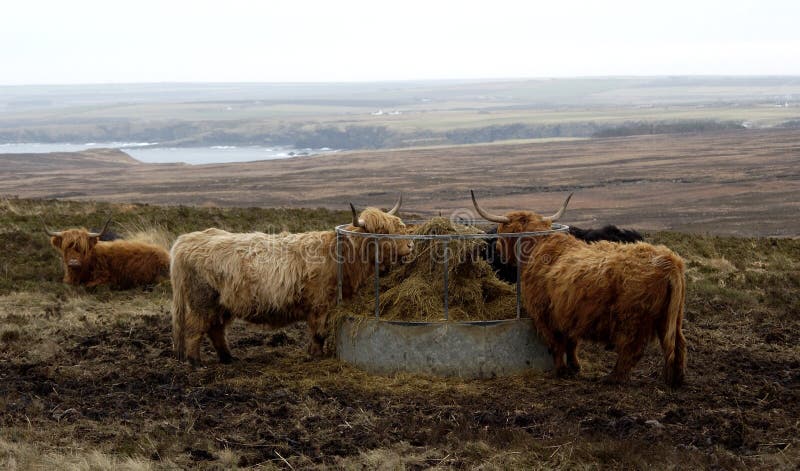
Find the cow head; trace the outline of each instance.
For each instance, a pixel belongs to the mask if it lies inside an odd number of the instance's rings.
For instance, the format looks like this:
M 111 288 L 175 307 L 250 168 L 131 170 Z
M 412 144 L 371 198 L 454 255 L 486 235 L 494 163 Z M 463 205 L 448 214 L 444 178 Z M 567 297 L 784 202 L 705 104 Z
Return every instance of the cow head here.
M 559 210 L 551 216 L 546 217 L 530 211 L 515 211 L 502 215 L 492 214 L 480 207 L 475 198 L 474 191 L 471 190 L 473 204 L 478 214 L 489 221 L 498 223 L 497 233 L 512 233 L 546 231 L 551 229 L 551 225 L 562 217 L 573 194 L 571 192 Z M 502 260 L 515 260 L 514 251 L 514 238 L 501 238 L 497 240 L 496 249 Z M 528 254 L 536 244 L 536 237 L 530 237 L 522 241 L 521 249 L 523 254 Z
M 368 207 L 358 215 L 354 205 L 350 204 L 353 218 L 352 222 L 353 230 L 366 233 L 381 234 L 407 234 L 406 226 L 396 214 L 402 203 L 402 193 L 394 206 L 387 213 L 376 208 Z M 408 239 L 384 238 L 380 239 L 370 239 L 363 247 L 372 249 L 363 255 L 374 254 L 374 244 L 376 240 L 380 243 L 379 254 L 382 264 L 397 261 L 409 256 L 413 250 L 413 242 Z
M 77 229 L 69 229 L 61 231 L 51 231 L 45 225 L 45 231 L 51 237 L 50 242 L 62 255 L 64 264 L 67 270 L 78 272 L 92 262 L 94 254 L 94 247 L 107 230 L 111 220 L 110 216 L 100 232 L 91 232 L 83 228 Z

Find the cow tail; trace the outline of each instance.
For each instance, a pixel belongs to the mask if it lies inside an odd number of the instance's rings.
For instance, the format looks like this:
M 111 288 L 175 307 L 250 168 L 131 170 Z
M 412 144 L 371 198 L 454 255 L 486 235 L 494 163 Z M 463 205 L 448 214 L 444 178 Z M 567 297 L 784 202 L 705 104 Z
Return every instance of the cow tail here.
M 174 349 L 178 360 L 182 361 L 186 359 L 185 338 L 186 310 L 187 306 L 186 291 L 184 285 L 183 274 L 179 263 L 172 253 L 173 256 L 170 271 L 170 275 L 173 294 L 172 309 L 172 324 Z
M 665 358 L 664 376 L 667 384 L 672 387 L 678 387 L 682 385 L 685 377 L 686 357 L 686 345 L 682 330 L 682 322 L 684 314 L 685 296 L 685 279 L 681 263 L 670 270 L 669 280 L 670 286 L 670 298 L 667 310 L 665 336 L 662 344 Z

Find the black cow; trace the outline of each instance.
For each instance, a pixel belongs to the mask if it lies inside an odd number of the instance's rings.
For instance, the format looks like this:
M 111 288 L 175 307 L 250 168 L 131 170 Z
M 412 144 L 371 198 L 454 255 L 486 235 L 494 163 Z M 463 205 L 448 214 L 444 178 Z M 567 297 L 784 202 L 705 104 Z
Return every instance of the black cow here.
M 96 228 L 90 228 L 90 232 L 97 232 L 101 233 L 99 240 L 102 241 L 109 241 L 120 240 L 124 238 L 117 233 L 111 230 L 107 230 L 106 232 L 102 232 Z
M 613 225 L 607 225 L 599 229 L 583 229 L 571 226 L 569 229 L 570 234 L 577 238 L 590 243 L 592 242 L 605 241 L 624 243 L 631 243 L 643 241 L 643 236 L 637 231 L 630 229 L 621 229 Z

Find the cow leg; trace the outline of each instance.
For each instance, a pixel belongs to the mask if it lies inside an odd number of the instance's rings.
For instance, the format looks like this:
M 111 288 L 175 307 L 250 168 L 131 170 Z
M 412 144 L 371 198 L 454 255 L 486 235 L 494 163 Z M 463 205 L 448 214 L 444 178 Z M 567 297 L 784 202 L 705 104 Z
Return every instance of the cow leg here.
M 185 334 L 185 338 L 186 358 L 191 366 L 196 367 L 201 365 L 200 357 L 200 347 L 204 332 L 203 330 L 194 328 L 187 328 Z
M 553 356 L 555 373 L 557 377 L 564 377 L 571 376 L 572 372 L 565 362 L 565 358 L 568 348 L 568 340 L 566 340 L 563 334 L 559 332 L 555 332 L 553 336 L 550 348 Z
M 191 309 L 187 314 L 184 330 L 185 340 L 185 350 L 186 358 L 190 364 L 194 367 L 200 366 L 200 348 L 203 336 L 209 332 L 212 324 L 208 315 L 204 315 L 203 311 Z
M 538 323 L 536 318 L 533 318 L 535 322 L 543 341 L 547 345 L 549 353 L 553 356 L 554 372 L 557 377 L 569 376 L 570 372 L 565 363 L 565 356 L 567 349 L 563 335 L 559 332 L 552 332 L 544 323 Z
M 309 341 L 308 353 L 313 357 L 322 357 L 324 352 L 324 343 L 326 338 L 325 331 L 325 326 L 327 317 L 327 313 L 323 311 L 322 312 L 314 310 L 309 316 L 307 320 L 310 342 Z
M 231 320 L 220 320 L 211 325 L 210 329 L 208 331 L 208 335 L 218 355 L 220 362 L 224 364 L 231 364 L 235 359 L 232 355 L 226 338 L 226 328 L 230 321 Z
M 626 339 L 624 343 L 619 344 L 617 351 L 618 355 L 617 361 L 615 366 L 611 373 L 606 377 L 604 381 L 611 384 L 618 384 L 626 382 L 629 380 L 631 370 L 640 360 L 643 355 L 647 342 L 643 340 L 645 337 L 638 336 L 631 339 Z
M 182 283 L 186 292 L 184 298 L 188 308 L 185 314 L 185 321 L 184 328 L 186 355 L 187 359 L 192 366 L 200 366 L 200 346 L 203 338 L 207 333 L 217 348 L 218 341 L 223 340 L 223 344 L 227 350 L 227 342 L 224 342 L 224 325 L 220 332 L 211 333 L 212 327 L 217 327 L 227 318 L 223 316 L 222 309 L 219 304 L 219 297 L 217 291 L 202 281 L 191 279 L 189 283 Z
M 575 339 L 568 339 L 566 344 L 567 364 L 568 369 L 571 373 L 576 374 L 580 372 L 581 368 L 580 361 L 578 355 L 578 341 Z

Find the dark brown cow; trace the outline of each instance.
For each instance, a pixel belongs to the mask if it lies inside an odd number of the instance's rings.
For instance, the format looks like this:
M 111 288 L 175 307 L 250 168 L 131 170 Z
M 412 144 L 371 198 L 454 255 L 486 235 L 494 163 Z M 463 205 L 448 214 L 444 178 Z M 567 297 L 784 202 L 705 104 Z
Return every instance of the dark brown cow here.
M 656 336 L 660 341 L 665 360 L 664 377 L 668 385 L 676 387 L 684 382 L 686 347 L 681 329 L 685 298 L 684 261 L 667 247 L 644 243 L 624 244 L 601 242 L 590 244 L 564 233 L 535 237 L 521 237 L 520 244 L 522 271 L 521 285 L 524 305 L 552 353 L 557 375 L 574 374 L 580 371 L 578 348 L 580 340 L 596 341 L 614 345 L 618 356 L 617 362 L 607 381 L 616 383 L 627 381 L 632 368 L 638 363 L 648 343 Z M 473 204 L 480 215 L 488 220 L 499 223 L 498 233 L 517 233 L 549 230 L 553 222 L 562 216 L 571 195 L 555 215 L 546 218 L 529 211 L 512 212 L 503 216 L 490 214 L 481 208 L 472 193 Z M 497 249 L 505 258 L 514 253 L 514 239 L 508 237 L 498 239 Z
M 151 285 L 169 277 L 169 254 L 165 249 L 155 245 L 134 241 L 118 240 L 106 242 L 101 240 L 108 228 L 110 218 L 100 232 L 90 232 L 84 228 L 51 231 L 45 227 L 46 232 L 51 236 L 51 244 L 61 253 L 65 270 L 63 282 L 74 285 L 83 285 L 90 287 L 107 284 L 116 289 L 125 289 L 145 285 Z

